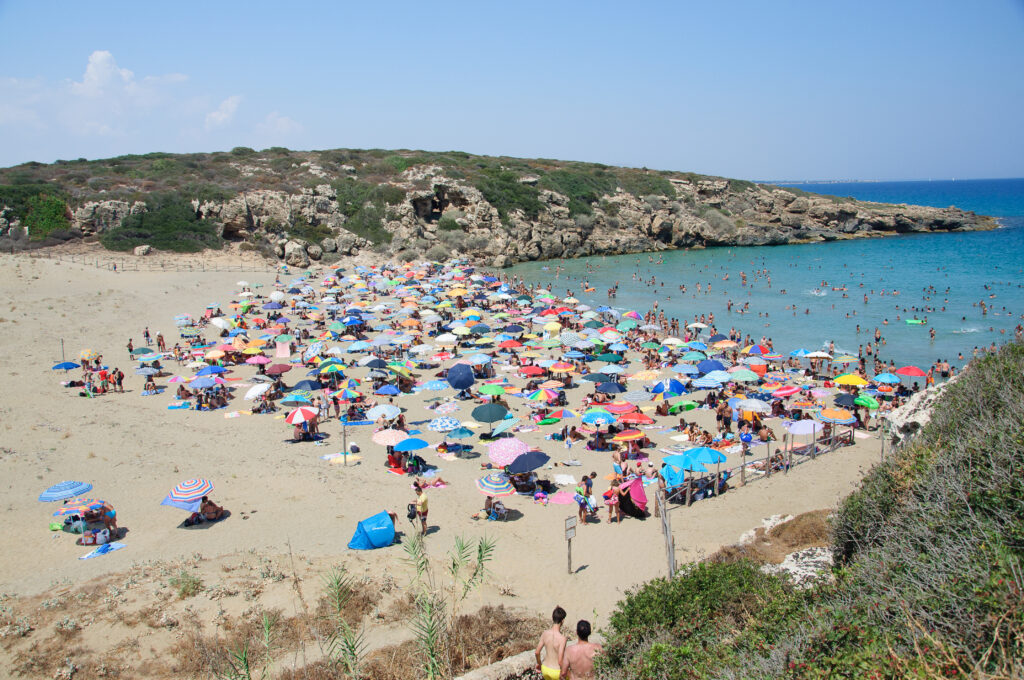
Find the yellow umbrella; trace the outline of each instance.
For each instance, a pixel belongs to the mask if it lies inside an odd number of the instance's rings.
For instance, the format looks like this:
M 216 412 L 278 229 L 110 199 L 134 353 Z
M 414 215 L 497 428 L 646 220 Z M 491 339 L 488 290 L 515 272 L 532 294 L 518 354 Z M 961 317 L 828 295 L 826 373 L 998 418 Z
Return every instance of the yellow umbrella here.
M 864 386 L 868 384 L 867 381 L 854 374 L 845 374 L 838 377 L 834 380 L 834 383 L 839 385 L 854 386 Z
M 243 354 L 252 355 L 261 354 L 262 350 L 256 347 L 248 347 L 242 351 Z
M 849 355 L 837 357 L 831 360 L 836 363 L 848 363 L 855 362 L 859 361 L 858 357 L 853 356 Z
M 552 321 L 547 323 L 543 326 L 543 330 L 550 332 L 556 332 L 561 330 L 562 326 L 556 322 Z

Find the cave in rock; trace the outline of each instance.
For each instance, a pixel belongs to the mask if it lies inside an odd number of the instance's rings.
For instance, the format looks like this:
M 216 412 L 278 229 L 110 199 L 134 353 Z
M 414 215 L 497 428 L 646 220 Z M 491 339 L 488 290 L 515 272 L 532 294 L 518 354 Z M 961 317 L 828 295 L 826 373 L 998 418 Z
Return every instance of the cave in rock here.
M 437 222 L 447 208 L 451 206 L 458 207 L 464 206 L 468 203 L 461 193 L 444 186 L 436 186 L 432 195 L 415 198 L 411 200 L 417 218 L 430 222 Z

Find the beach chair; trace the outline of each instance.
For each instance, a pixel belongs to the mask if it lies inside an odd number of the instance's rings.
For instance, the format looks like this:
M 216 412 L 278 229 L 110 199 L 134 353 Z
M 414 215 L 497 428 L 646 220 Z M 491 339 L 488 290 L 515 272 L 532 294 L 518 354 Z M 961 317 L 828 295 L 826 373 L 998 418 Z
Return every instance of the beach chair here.
M 508 511 L 501 501 L 495 501 L 492 505 L 490 513 L 487 519 L 490 521 L 506 520 Z

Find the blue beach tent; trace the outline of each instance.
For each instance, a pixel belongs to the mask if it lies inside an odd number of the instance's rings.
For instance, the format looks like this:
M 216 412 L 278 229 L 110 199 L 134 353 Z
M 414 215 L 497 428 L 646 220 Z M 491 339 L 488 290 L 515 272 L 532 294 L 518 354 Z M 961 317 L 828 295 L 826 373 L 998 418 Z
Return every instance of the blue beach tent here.
M 383 511 L 375 515 L 363 520 L 359 523 L 353 536 L 348 545 L 348 549 L 361 550 L 369 550 L 389 546 L 393 543 L 395 536 L 395 530 L 393 522 L 387 512 Z

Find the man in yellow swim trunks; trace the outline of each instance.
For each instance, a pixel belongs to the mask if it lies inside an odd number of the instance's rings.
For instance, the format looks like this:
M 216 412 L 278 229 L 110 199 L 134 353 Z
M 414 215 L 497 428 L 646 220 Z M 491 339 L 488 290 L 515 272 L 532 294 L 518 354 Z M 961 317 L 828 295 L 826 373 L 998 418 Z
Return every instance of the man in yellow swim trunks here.
M 559 680 L 562 655 L 566 646 L 567 638 L 561 632 L 562 624 L 566 616 L 566 611 L 557 605 L 552 614 L 553 625 L 542 633 L 538 644 L 535 650 L 537 668 L 542 674 L 544 680 Z

